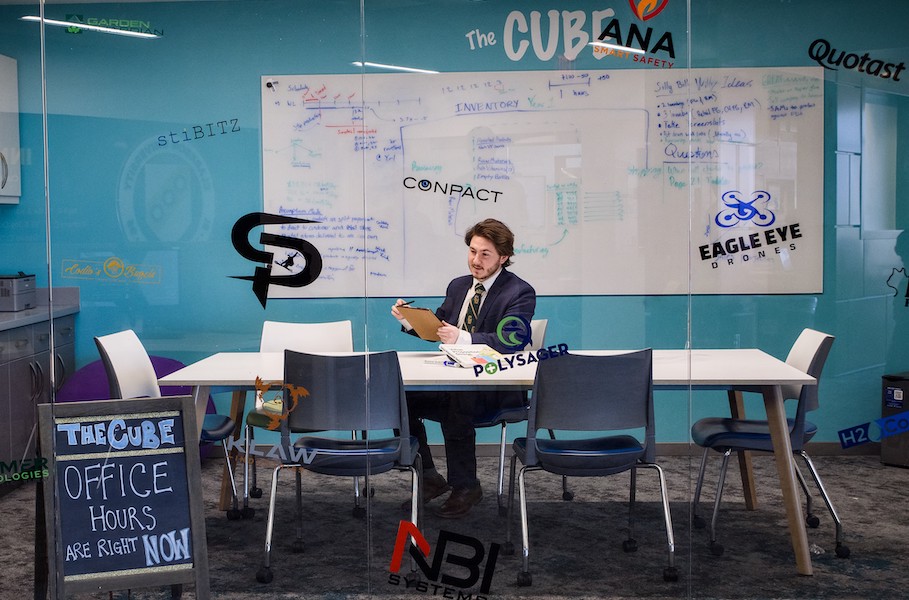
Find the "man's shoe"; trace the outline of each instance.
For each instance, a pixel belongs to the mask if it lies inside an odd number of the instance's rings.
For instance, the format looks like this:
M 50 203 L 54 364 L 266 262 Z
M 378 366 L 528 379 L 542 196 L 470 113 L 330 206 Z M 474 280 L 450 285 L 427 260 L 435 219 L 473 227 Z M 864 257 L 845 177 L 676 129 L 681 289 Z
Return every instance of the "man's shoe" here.
M 478 484 L 473 487 L 454 489 L 448 498 L 435 512 L 436 515 L 443 518 L 459 518 L 464 516 L 469 512 L 472 507 L 480 502 L 482 498 L 482 487 Z
M 424 471 L 422 481 L 422 492 L 424 504 L 449 491 L 451 487 L 443 476 L 436 471 Z
M 449 491 L 451 487 L 443 476 L 433 469 L 432 471 L 424 471 L 422 479 L 422 487 L 423 503 L 425 504 L 434 499 Z M 401 506 L 402 510 L 409 511 L 411 508 L 411 500 L 405 500 Z

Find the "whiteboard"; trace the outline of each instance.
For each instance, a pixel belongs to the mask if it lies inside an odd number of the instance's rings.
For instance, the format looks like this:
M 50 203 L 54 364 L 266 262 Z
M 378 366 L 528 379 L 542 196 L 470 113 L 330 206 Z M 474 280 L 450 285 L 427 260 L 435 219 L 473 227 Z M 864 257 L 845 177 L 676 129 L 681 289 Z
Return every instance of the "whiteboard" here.
M 494 72 L 425 74 L 277 75 L 262 77 L 263 204 L 265 212 L 300 217 L 319 222 L 268 227 L 275 234 L 301 236 L 319 248 L 324 266 L 318 279 L 304 288 L 270 287 L 269 297 L 439 296 L 450 278 L 467 273 L 464 233 L 473 223 L 491 216 L 509 224 L 516 238 L 513 270 L 532 284 L 540 295 L 681 294 L 695 294 L 816 293 L 823 290 L 823 76 L 821 67 L 806 68 Z M 275 263 L 293 263 L 274 247 Z

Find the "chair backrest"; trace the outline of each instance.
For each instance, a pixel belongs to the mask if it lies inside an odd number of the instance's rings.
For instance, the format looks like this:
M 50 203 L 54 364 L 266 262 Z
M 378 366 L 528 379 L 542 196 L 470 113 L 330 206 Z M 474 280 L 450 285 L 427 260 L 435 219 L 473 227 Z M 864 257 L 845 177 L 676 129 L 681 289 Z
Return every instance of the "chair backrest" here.
M 277 352 L 290 349 L 300 352 L 353 352 L 352 322 L 347 320 L 334 322 L 318 323 L 305 323 L 266 321 L 263 324 L 260 346 L 260 352 Z
M 638 351 L 614 355 L 592 356 L 565 354 L 555 359 L 541 361 L 537 368 L 528 418 L 528 465 L 536 462 L 534 441 L 538 430 L 603 431 L 645 427 L 645 460 L 652 462 L 654 458 L 655 442 L 652 383 L 652 349 Z
M 153 364 L 143 345 L 133 330 L 125 330 L 120 332 L 94 338 L 97 347 L 108 377 L 111 399 L 123 399 L 161 396 L 156 374 Z
M 825 363 L 835 338 L 828 334 L 811 329 L 805 328 L 794 343 L 786 359 L 786 363 L 810 375 L 820 382 L 820 377 Z M 782 387 L 782 394 L 784 399 L 799 399 L 799 413 L 816 410 L 819 406 L 818 395 L 818 385 L 791 385 Z
M 408 440 L 410 436 L 405 395 L 397 353 L 393 351 L 343 356 L 316 355 L 285 350 L 285 381 L 284 407 L 287 412 L 286 427 L 291 429 L 347 431 L 356 430 L 399 430 L 401 439 Z M 292 386 L 302 386 L 309 394 L 299 398 L 298 404 L 294 405 Z M 404 464 L 410 464 L 411 456 L 403 456 Z
M 545 334 L 548 323 L 548 319 L 535 319 L 531 321 L 531 342 L 523 350 L 538 350 L 545 346 Z

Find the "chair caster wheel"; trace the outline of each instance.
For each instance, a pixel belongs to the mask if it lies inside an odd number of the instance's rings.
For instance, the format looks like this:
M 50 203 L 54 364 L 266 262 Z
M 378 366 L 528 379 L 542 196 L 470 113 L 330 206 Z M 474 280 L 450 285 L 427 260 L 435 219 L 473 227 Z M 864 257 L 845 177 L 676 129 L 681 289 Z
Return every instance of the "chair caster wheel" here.
M 530 586 L 532 585 L 532 578 L 530 572 L 523 571 L 518 574 L 516 584 L 523 587 Z
M 508 511 L 506 506 L 499 505 L 498 508 L 498 516 L 503 517 L 507 516 Z
M 572 501 L 574 498 L 574 493 L 570 491 L 567 491 L 563 492 L 562 497 L 563 501 Z
M 509 541 L 504 543 L 503 548 L 503 552 L 504 554 L 509 556 L 514 555 L 515 549 L 514 544 Z
M 636 540 L 632 539 L 627 539 L 622 541 L 623 550 L 627 553 L 633 552 L 637 551 L 638 548 Z
M 818 528 L 820 523 L 820 519 L 814 515 L 808 515 L 806 518 L 806 525 L 810 528 Z
M 664 581 L 669 582 L 677 582 L 679 578 L 679 573 L 677 567 L 666 567 L 663 573 L 663 577 Z
M 360 519 L 364 519 L 366 516 L 366 508 L 357 506 L 352 509 L 352 513 L 353 517 Z
M 273 579 L 273 573 L 270 567 L 261 567 L 256 574 L 256 578 L 258 582 L 263 583 L 270 583 Z
M 304 542 L 300 539 L 296 539 L 292 544 L 292 552 L 298 554 L 304 552 Z
M 418 574 L 412 574 L 404 577 L 405 585 L 406 588 L 416 587 L 421 581 L 421 580 Z
M 694 529 L 704 529 L 706 526 L 706 522 L 703 517 L 695 515 L 693 518 L 692 522 Z
M 848 558 L 850 555 L 850 550 L 847 546 L 843 545 L 837 545 L 835 551 L 837 558 Z
M 255 509 L 247 506 L 242 508 L 240 512 L 242 519 L 252 519 L 255 514 Z
M 251 488 L 249 493 L 250 497 L 255 498 L 257 499 L 262 497 L 263 493 L 262 489 L 258 487 L 255 487 Z
M 724 551 L 724 547 L 720 544 L 715 542 L 711 542 L 710 547 L 710 551 L 713 555 L 718 557 L 723 555 Z
M 240 510 L 236 509 L 230 509 L 226 511 L 226 515 L 228 520 L 237 520 L 241 519 L 242 515 Z

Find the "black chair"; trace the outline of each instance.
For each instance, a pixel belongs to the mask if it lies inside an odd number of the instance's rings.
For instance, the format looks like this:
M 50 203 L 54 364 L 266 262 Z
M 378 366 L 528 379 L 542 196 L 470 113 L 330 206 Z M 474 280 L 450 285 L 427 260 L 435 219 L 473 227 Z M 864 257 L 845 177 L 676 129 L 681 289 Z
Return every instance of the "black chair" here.
M 732 452 L 755 451 L 774 452 L 768 421 L 726 418 L 705 418 L 696 422 L 691 429 L 692 438 L 697 445 L 705 448 L 699 471 L 692 507 L 693 524 L 697 528 L 705 528 L 705 522 L 698 514 L 698 507 L 708 456 L 711 450 L 722 453 L 723 457 L 710 526 L 710 551 L 717 556 L 723 555 L 724 547 L 717 542 L 716 524 L 729 458 Z M 806 420 L 806 413 L 819 408 L 818 385 L 782 386 L 783 399 L 798 399 L 794 418 L 788 419 L 792 451 L 803 458 L 835 523 L 836 531 L 836 555 L 841 558 L 847 558 L 851 551 L 843 543 L 842 524 L 814 466 L 804 448 L 817 432 L 817 426 Z M 787 356 L 786 362 L 820 381 L 820 376 L 834 340 L 833 336 L 807 328 L 801 332 Z M 806 497 L 806 524 L 813 528 L 819 526 L 819 519 L 812 513 L 812 499 L 803 475 L 799 469 L 795 468 L 797 478 Z M 760 392 L 760 389 L 742 388 L 742 391 Z
M 526 421 L 529 408 L 529 399 L 526 405 L 514 407 L 498 407 L 487 413 L 480 415 L 474 419 L 474 428 L 500 427 L 499 458 L 497 488 L 497 503 L 500 516 L 505 516 L 507 509 L 504 500 L 504 476 L 506 459 L 507 437 L 507 428 L 509 424 L 516 424 Z M 548 319 L 533 319 L 531 323 L 531 342 L 525 347 L 524 351 L 535 351 L 545 347 L 545 336 L 548 323 Z M 573 493 L 568 489 L 567 478 L 563 478 L 562 484 L 563 490 L 563 499 L 569 501 L 573 499 Z M 549 430 L 550 438 L 555 439 L 554 432 Z
M 523 465 L 519 474 L 523 552 L 523 567 L 517 578 L 518 586 L 532 585 L 529 563 L 529 534 L 524 475 L 529 471 L 542 470 L 563 476 L 582 477 L 611 475 L 631 471 L 629 534 L 622 547 L 627 552 L 637 550 L 637 542 L 633 539 L 636 471 L 642 467 L 654 469 L 658 472 L 668 548 L 668 566 L 662 571 L 665 581 L 677 581 L 678 571 L 674 564 L 674 539 L 667 491 L 662 470 L 655 462 L 655 436 L 652 385 L 652 351 L 647 349 L 630 353 L 599 356 L 564 355 L 555 360 L 548 360 L 538 364 L 528 416 L 528 435 L 514 441 L 508 504 L 508 527 L 504 552 L 513 555 L 514 549 L 511 538 L 516 463 L 519 459 Z M 537 437 L 537 432 L 544 429 L 578 432 L 598 432 L 595 437 L 590 435 L 576 439 L 546 439 Z M 644 428 L 643 441 L 619 430 Z M 613 435 L 601 436 L 603 431 L 616 431 Z
M 278 477 L 282 469 L 296 469 L 296 515 L 297 535 L 292 549 L 303 551 L 303 522 L 301 469 L 324 475 L 347 477 L 365 477 L 368 487 L 370 477 L 393 469 L 410 471 L 412 475 L 411 521 L 419 530 L 421 499 L 421 468 L 416 437 L 410 437 L 406 402 L 397 354 L 393 351 L 343 356 L 313 355 L 286 350 L 285 355 L 285 382 L 284 417 L 281 427 L 282 463 L 274 469 L 267 525 L 264 566 L 256 573 L 258 581 L 268 584 L 273 578 L 270 562 Z M 299 438 L 291 445 L 290 436 L 293 430 L 365 432 L 365 440 L 309 436 Z

